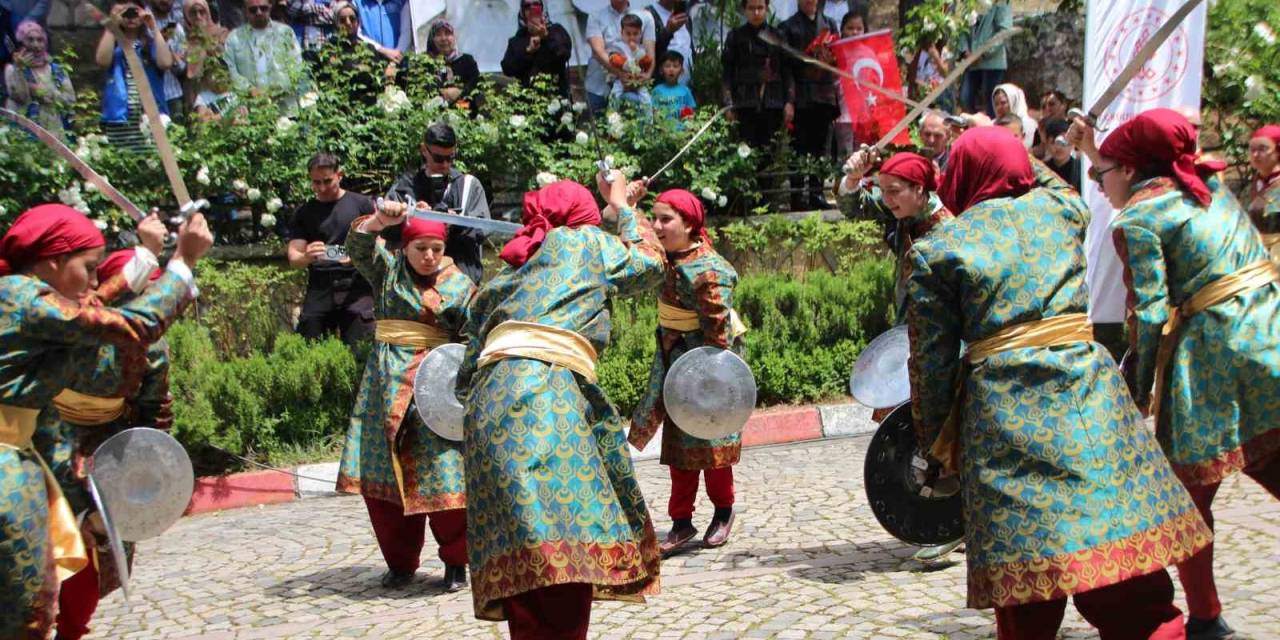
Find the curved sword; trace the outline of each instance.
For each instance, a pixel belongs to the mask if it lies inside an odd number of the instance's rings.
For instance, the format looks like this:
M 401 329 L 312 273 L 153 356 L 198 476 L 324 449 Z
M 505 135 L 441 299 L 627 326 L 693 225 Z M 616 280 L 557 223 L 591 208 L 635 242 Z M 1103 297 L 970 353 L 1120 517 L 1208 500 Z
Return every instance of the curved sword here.
M 731 107 L 726 106 L 722 108 L 697 131 L 694 136 L 661 167 L 650 176 L 645 178 L 644 181 L 646 188 L 661 174 L 670 167 L 691 148 L 693 144 L 707 132 L 713 123 L 724 115 Z

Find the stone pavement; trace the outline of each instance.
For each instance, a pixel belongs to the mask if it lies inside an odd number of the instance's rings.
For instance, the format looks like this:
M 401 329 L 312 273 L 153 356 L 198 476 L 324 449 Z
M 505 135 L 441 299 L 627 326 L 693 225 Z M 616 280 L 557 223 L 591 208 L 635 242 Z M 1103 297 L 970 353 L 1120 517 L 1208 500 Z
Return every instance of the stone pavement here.
M 663 592 L 644 606 L 597 602 L 592 621 L 592 638 L 989 638 L 995 633 L 990 612 L 964 609 L 964 562 L 926 570 L 910 559 L 916 549 L 892 539 L 877 525 L 866 504 L 861 481 L 863 457 L 869 438 L 864 436 L 745 450 L 737 472 L 739 512 L 733 540 L 725 548 L 687 553 L 663 563 Z M 186 518 L 159 539 L 142 543 L 136 560 L 132 602 L 126 605 L 117 591 L 102 603 L 90 638 L 184 638 L 208 640 L 263 638 L 505 638 L 505 626 L 473 619 L 469 591 L 444 596 L 435 585 L 443 570 L 429 541 L 417 582 L 404 591 L 388 591 L 377 585 L 383 566 L 360 498 L 349 496 L 237 510 Z M 1225 483 L 1217 501 L 1219 584 L 1230 622 L 1248 639 L 1280 638 L 1280 504 L 1239 474 Z M 651 459 L 636 464 L 661 536 L 669 526 L 664 507 L 670 490 L 665 468 Z M 1063 638 L 1096 637 L 1070 607 Z M 694 523 L 705 526 L 712 507 L 702 497 Z

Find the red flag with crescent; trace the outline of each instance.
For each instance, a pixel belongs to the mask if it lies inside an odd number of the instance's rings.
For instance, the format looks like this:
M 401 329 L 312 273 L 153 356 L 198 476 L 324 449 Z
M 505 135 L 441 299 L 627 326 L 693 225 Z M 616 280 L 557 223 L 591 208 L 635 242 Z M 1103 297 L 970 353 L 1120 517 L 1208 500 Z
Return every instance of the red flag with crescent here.
M 846 71 L 864 83 L 878 86 L 900 95 L 904 94 L 891 30 L 882 30 L 859 36 L 842 39 L 828 45 L 836 58 L 838 67 Z M 841 75 L 839 79 L 845 103 L 851 118 L 855 141 L 872 144 L 896 125 L 906 114 L 906 108 L 902 103 Z M 891 143 L 899 145 L 911 144 L 909 132 L 905 128 Z

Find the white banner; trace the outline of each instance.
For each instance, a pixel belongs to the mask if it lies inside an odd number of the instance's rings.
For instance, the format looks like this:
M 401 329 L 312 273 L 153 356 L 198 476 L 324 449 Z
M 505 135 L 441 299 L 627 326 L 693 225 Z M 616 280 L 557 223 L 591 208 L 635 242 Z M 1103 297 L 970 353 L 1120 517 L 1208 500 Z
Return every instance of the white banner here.
M 1190 15 L 1158 50 L 1154 57 L 1130 80 L 1124 92 L 1100 115 L 1098 127 L 1110 130 L 1146 110 L 1162 107 L 1198 111 L 1200 103 L 1207 5 L 1203 4 Z M 1086 14 L 1086 33 L 1083 105 L 1087 108 L 1105 91 L 1152 34 L 1183 4 L 1185 0 L 1088 0 Z M 1088 284 L 1090 292 L 1089 315 L 1094 323 L 1124 322 L 1126 291 L 1123 280 L 1123 267 L 1116 253 L 1110 227 L 1116 214 L 1096 184 L 1086 179 L 1084 183 L 1084 197 L 1092 213 L 1087 239 Z M 1082 158 L 1082 171 L 1088 168 L 1087 158 Z M 1098 143 L 1105 139 L 1106 133 L 1099 133 Z

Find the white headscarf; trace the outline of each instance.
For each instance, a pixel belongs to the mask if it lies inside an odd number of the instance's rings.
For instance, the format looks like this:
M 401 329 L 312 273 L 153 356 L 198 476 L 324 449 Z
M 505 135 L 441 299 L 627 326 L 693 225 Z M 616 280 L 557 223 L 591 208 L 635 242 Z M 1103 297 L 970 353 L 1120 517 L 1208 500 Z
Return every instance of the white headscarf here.
M 1017 85 L 1010 83 L 997 85 L 991 94 L 993 102 L 996 93 L 1004 93 L 1010 105 L 1010 112 L 1022 119 L 1024 135 L 1024 144 L 1029 149 L 1033 146 L 1035 134 L 1038 128 L 1038 123 L 1029 116 L 1027 104 L 1024 92 Z

